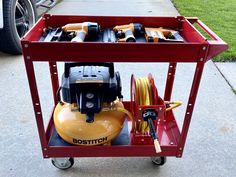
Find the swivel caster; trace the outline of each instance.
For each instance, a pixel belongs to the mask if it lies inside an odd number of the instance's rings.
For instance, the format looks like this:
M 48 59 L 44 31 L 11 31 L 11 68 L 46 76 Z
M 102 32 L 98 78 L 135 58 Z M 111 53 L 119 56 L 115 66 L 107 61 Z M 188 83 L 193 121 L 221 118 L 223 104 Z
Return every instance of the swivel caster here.
M 160 156 L 162 157 L 157 157 L 153 156 L 155 157 L 151 157 L 151 162 L 152 160 L 153 164 L 160 166 L 164 165 L 166 162 L 166 157 Z
M 68 169 L 72 167 L 74 163 L 74 158 L 52 158 L 51 160 L 53 165 L 59 169 L 64 170 Z

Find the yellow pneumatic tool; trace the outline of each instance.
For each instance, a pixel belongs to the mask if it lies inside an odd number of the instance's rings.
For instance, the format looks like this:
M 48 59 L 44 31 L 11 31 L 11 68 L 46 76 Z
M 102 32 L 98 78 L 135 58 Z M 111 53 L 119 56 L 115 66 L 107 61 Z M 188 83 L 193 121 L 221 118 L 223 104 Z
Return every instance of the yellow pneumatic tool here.
M 156 42 L 154 43 L 163 42 L 184 42 L 184 40 L 181 36 L 178 31 L 173 30 L 169 29 L 166 29 L 161 27 L 159 28 L 145 28 L 145 37 L 147 42 Z
M 113 29 L 116 33 L 116 35 L 118 38 L 118 42 L 136 42 L 135 35 L 138 35 L 142 33 L 143 29 L 143 28 L 142 24 L 138 23 L 129 23 L 131 24 L 123 25 L 119 25 L 114 27 Z
M 100 25 L 98 23 L 90 22 L 84 22 L 82 23 L 74 23 L 68 24 L 62 27 L 62 30 L 65 32 L 73 32 L 75 33 L 75 37 L 70 41 L 72 42 L 84 42 L 86 36 L 92 37 L 96 37 L 100 32 Z

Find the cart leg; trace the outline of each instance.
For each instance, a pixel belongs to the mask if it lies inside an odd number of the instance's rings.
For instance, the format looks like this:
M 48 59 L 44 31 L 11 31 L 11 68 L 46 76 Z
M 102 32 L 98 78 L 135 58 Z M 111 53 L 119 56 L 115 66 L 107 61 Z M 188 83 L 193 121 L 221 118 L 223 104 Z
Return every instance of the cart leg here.
M 34 111 L 36 119 L 37 126 L 40 140 L 41 142 L 41 146 L 44 157 L 47 157 L 46 153 L 47 149 L 47 141 L 45 133 L 45 130 L 43 122 L 43 118 L 41 108 L 38 91 L 37 88 L 35 74 L 33 64 L 33 62 L 25 57 L 24 56 L 25 65 L 27 69 L 26 71 L 27 73 L 29 84 L 31 95 Z
M 175 62 L 170 62 L 169 64 L 169 68 L 168 70 L 166 84 L 165 91 L 164 100 L 166 101 L 170 101 L 172 93 L 173 86 L 174 82 L 175 75 L 177 63 Z
M 177 157 L 181 157 L 182 155 L 186 140 L 188 131 L 191 120 L 192 115 L 195 103 L 201 79 L 204 67 L 204 62 L 198 62 L 196 66 L 195 72 L 193 80 L 192 86 L 189 97 L 187 108 L 185 114 L 184 122 L 183 125 L 180 137 L 180 139 L 178 147 Z
M 57 66 L 56 62 L 49 62 L 49 64 L 51 79 L 52 86 L 54 101 L 54 102 L 56 106 L 57 102 L 56 94 L 59 87 L 58 76 Z

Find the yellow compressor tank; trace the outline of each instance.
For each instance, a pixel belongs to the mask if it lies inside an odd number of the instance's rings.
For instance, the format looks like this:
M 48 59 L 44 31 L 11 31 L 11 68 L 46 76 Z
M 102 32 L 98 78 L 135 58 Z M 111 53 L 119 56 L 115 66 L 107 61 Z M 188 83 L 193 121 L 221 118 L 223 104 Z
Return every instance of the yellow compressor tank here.
M 125 108 L 121 102 L 117 102 L 113 104 L 111 111 L 102 111 L 99 113 L 94 115 L 94 122 L 90 123 L 86 123 L 86 115 L 82 114 L 78 111 L 71 111 L 71 104 L 67 103 L 62 104 L 58 103 L 55 109 L 54 114 L 54 122 L 57 132 L 66 142 L 77 145 L 90 146 L 99 145 L 103 144 L 108 143 L 118 135 L 122 129 L 125 119 L 125 114 L 121 112 L 115 111 L 118 108 Z

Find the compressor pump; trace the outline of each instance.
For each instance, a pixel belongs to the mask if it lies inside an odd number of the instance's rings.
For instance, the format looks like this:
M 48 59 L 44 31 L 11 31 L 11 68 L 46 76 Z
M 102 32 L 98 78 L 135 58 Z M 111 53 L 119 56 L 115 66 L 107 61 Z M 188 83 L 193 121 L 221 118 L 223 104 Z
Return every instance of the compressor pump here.
M 119 72 L 114 72 L 114 63 L 88 63 L 82 62 L 84 63 L 65 63 L 65 70 L 64 74 L 62 78 L 62 92 L 64 101 L 75 105 L 82 114 L 86 114 L 86 122 L 94 122 L 94 114 L 100 112 L 102 107 L 102 103 L 111 103 L 116 100 L 117 96 L 120 100 L 122 98 L 121 91 L 121 84 L 120 79 Z

